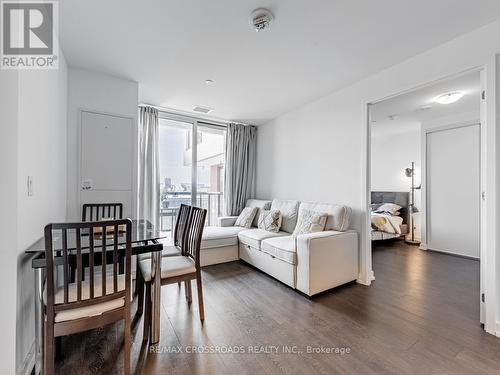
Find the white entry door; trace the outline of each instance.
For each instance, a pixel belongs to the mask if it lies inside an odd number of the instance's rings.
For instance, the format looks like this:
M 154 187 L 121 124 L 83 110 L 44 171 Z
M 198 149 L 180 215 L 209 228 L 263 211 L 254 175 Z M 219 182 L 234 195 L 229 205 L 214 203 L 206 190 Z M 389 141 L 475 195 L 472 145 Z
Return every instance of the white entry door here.
M 426 159 L 427 189 L 427 245 L 428 249 L 461 255 L 479 259 L 480 255 L 480 126 L 478 124 L 427 133 L 427 155 Z
M 81 111 L 80 151 L 80 208 L 85 203 L 122 203 L 124 207 L 124 217 L 131 217 L 132 211 L 133 169 L 133 120 L 129 118 L 85 111 Z

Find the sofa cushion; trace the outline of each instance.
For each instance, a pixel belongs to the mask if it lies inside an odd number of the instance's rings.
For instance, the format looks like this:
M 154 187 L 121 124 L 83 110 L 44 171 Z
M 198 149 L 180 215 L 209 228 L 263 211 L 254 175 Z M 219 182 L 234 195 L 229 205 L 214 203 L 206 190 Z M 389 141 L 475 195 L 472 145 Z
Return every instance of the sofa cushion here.
M 278 233 L 281 226 L 281 213 L 277 210 L 261 210 L 258 223 L 258 228 L 268 231 Z
M 252 199 L 248 199 L 246 205 L 246 207 L 256 207 L 257 209 L 252 225 L 254 227 L 258 227 L 258 219 L 260 214 L 260 210 L 263 209 L 267 210 L 270 209 L 271 205 L 271 201 L 267 200 Z
M 282 216 L 282 220 L 281 231 L 287 232 L 291 234 L 294 230 L 297 222 L 299 205 L 300 203 L 299 201 L 291 200 L 283 200 L 273 199 L 271 206 L 271 210 L 279 210 Z
M 246 228 L 251 228 L 253 221 L 258 210 L 258 208 L 256 207 L 245 207 L 240 214 L 236 220 L 235 224 L 233 225 Z
M 277 233 L 266 231 L 262 229 L 250 229 L 248 230 L 244 230 L 238 233 L 238 237 L 240 241 L 244 244 L 248 245 L 256 249 L 260 249 L 261 241 L 269 238 L 285 236 L 289 234 L 285 232 L 277 232 Z
M 278 237 L 266 239 L 261 242 L 261 251 L 266 253 L 274 257 L 294 265 L 296 264 L 296 238 L 293 236 L 281 236 L 283 237 Z
M 232 226 L 230 227 L 221 227 L 209 226 L 204 228 L 200 247 L 201 249 L 222 247 L 227 246 L 238 245 L 238 233 L 246 229 L 243 227 Z
M 327 213 L 328 215 L 327 221 L 325 226 L 325 230 L 329 230 L 344 231 L 349 228 L 350 218 L 352 209 L 347 206 L 335 204 L 314 202 L 302 202 L 300 205 L 299 211 L 304 210 L 310 210 L 321 213 Z
M 327 213 L 320 213 L 315 211 L 302 209 L 303 210 L 299 210 L 299 214 L 297 224 L 293 233 L 294 236 L 310 233 L 319 232 L 324 230 L 327 218 Z

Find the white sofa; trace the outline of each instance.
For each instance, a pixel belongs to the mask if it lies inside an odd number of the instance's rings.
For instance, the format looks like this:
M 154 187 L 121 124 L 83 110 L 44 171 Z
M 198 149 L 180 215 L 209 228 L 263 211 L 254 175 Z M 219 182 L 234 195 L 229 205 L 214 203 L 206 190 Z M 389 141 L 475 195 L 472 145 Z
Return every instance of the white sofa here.
M 245 206 L 279 210 L 282 215 L 282 223 L 280 232 L 274 233 L 257 228 L 258 212 L 250 229 L 234 226 L 237 217 L 219 217 L 219 226 L 205 228 L 201 245 L 201 266 L 234 261 L 240 259 L 252 265 L 302 293 L 310 296 L 357 279 L 358 275 L 358 237 L 356 232 L 348 229 L 351 209 L 341 205 L 280 200 L 271 201 L 250 199 Z M 299 211 L 305 209 L 328 214 L 325 230 L 321 232 L 292 236 L 296 225 Z

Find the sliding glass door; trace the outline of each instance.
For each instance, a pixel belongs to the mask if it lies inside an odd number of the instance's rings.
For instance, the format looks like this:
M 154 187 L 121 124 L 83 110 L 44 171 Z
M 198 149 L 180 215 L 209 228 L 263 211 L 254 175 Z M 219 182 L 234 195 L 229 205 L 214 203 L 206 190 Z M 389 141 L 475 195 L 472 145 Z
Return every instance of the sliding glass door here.
M 200 122 L 196 120 L 170 117 L 160 117 L 159 122 L 160 190 L 160 229 L 164 232 L 172 232 L 180 205 L 184 203 L 208 209 L 206 225 L 215 225 L 217 217 L 221 215 L 223 210 L 224 155 L 225 149 L 225 128 Z
M 224 166 L 225 156 L 225 130 L 220 128 L 198 123 L 197 132 L 197 169 L 196 173 L 197 183 L 197 200 L 196 205 L 207 209 L 207 225 L 215 225 L 217 217 L 222 216 L 223 204 Z

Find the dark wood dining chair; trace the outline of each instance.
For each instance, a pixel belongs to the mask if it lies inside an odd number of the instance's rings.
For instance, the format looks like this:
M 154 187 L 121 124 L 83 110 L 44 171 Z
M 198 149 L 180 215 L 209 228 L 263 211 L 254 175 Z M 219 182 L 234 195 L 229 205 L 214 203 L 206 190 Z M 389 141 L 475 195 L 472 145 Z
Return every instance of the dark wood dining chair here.
M 123 217 L 123 203 L 87 203 L 82 206 L 82 222 L 93 221 L 99 221 L 105 218 L 109 219 L 112 218 L 113 220 L 122 219 Z
M 45 374 L 50 375 L 54 373 L 55 338 L 93 329 L 124 319 L 124 373 L 130 375 L 131 326 L 130 306 L 131 302 L 131 229 L 132 223 L 130 219 L 110 221 L 48 224 L 45 228 L 46 283 L 44 293 L 45 315 L 45 332 L 44 337 L 45 349 L 44 364 Z M 95 254 L 102 253 L 111 253 L 113 261 L 109 264 L 105 261 L 97 267 L 94 262 Z M 76 255 L 76 281 L 71 283 L 69 256 Z M 89 254 L 89 280 L 83 281 L 84 268 L 82 262 L 82 254 Z M 125 264 L 124 271 L 120 272 L 118 262 L 119 252 L 124 252 Z M 62 275 L 62 285 L 57 284 L 55 275 Z M 70 247 L 69 243 L 75 243 L 74 248 Z M 100 258 L 106 260 L 107 255 Z M 70 242 L 70 238 L 75 240 Z
M 123 219 L 123 203 L 87 203 L 82 205 L 82 222 L 107 220 L 111 219 L 112 220 Z M 71 273 L 70 273 L 72 282 L 74 282 L 76 266 L 76 258 L 70 256 Z M 102 264 L 101 255 L 100 253 L 95 255 L 94 265 L 98 265 Z M 89 262 L 88 255 L 84 254 L 82 260 L 84 267 L 89 267 Z M 120 269 L 123 270 L 124 262 L 123 257 L 119 257 L 119 263 Z M 112 254 L 108 254 L 107 264 L 113 260 L 108 257 Z
M 197 286 L 198 301 L 200 320 L 204 322 L 204 311 L 200 259 L 200 247 L 207 211 L 203 209 L 195 207 L 191 207 L 182 239 L 182 250 L 181 255 L 162 258 L 161 271 L 161 286 L 184 281 L 186 290 L 186 299 L 189 304 L 192 302 L 191 280 L 196 280 Z M 141 284 L 140 289 L 146 289 L 145 298 L 144 341 L 150 336 L 151 322 L 151 260 L 144 260 L 138 263 L 140 271 L 138 279 Z
M 164 245 L 162 253 L 162 257 L 176 256 L 181 255 L 182 249 L 182 240 L 189 216 L 191 208 L 189 205 L 181 204 L 179 209 L 174 228 L 173 235 L 173 245 L 168 245 L 164 243 Z M 138 260 L 142 260 L 151 258 L 151 254 L 143 254 Z

